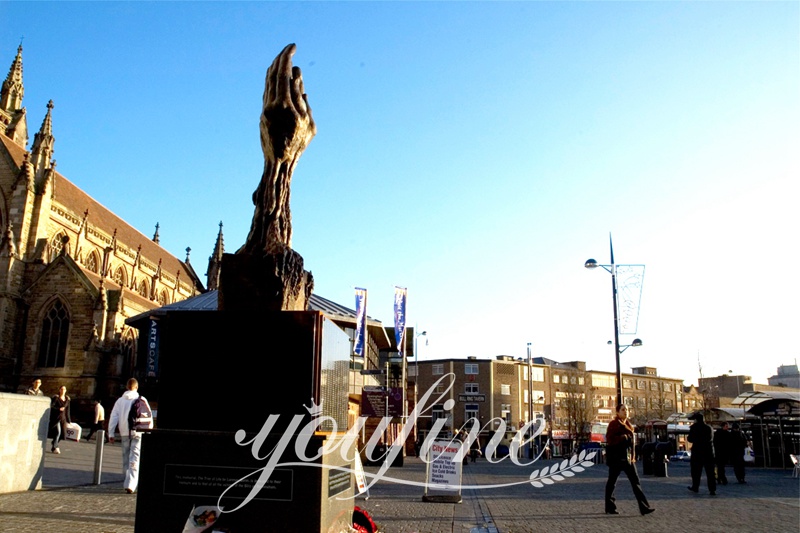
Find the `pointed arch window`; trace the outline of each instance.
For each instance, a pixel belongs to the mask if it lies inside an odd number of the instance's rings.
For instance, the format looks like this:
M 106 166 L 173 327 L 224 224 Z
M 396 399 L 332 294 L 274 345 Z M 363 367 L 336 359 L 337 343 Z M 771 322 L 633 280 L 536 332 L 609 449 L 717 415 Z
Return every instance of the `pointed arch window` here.
M 146 280 L 142 280 L 138 288 L 138 289 L 137 293 L 146 298 L 149 298 L 149 291 L 148 284 Z
M 163 290 L 159 292 L 157 300 L 160 306 L 164 306 L 168 304 L 169 303 L 168 299 L 167 290 Z
M 87 269 L 96 274 L 100 273 L 99 272 L 99 258 L 97 254 L 93 251 L 87 254 L 86 261 L 85 265 Z
M 70 323 L 69 312 L 61 300 L 55 300 L 46 311 L 42 320 L 38 367 L 64 367 Z
M 137 337 L 134 328 L 129 328 L 123 336 L 120 348 L 123 362 L 122 375 L 125 376 L 133 376 L 137 361 Z
M 50 250 L 49 256 L 49 260 L 51 261 L 55 260 L 64 248 L 64 238 L 67 236 L 62 232 L 60 232 L 51 239 L 49 246 Z
M 113 281 L 117 284 L 124 287 L 127 283 L 127 277 L 124 269 L 120 265 L 116 270 L 113 277 Z

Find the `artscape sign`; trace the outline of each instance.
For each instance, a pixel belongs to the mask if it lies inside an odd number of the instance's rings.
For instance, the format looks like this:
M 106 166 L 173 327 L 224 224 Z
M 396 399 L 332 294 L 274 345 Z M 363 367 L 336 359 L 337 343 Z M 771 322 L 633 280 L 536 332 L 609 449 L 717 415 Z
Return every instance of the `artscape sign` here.
M 277 469 L 291 467 L 327 468 L 347 475 L 356 474 L 356 479 L 364 475 L 363 471 L 321 464 L 317 461 L 326 454 L 340 453 L 342 458 L 352 464 L 360 465 L 359 452 L 355 446 L 360 432 L 366 421 L 366 416 L 359 417 L 353 427 L 342 434 L 338 434 L 336 421 L 332 417 L 322 415 L 322 405 L 311 404 L 306 408 L 312 418 L 301 428 L 305 415 L 295 415 L 277 444 L 270 450 L 261 449 L 281 415 L 269 415 L 262 428 L 256 436 L 248 439 L 245 430 L 238 430 L 233 437 L 239 446 L 250 446 L 253 458 L 266 462 L 263 468 L 251 472 L 230 484 L 220 495 L 218 502 L 229 493 L 247 494 L 236 508 L 220 510 L 224 513 L 235 512 L 257 497 L 260 491 L 267 486 Z M 443 404 L 445 410 L 451 410 L 456 403 L 448 397 L 455 381 L 455 374 L 442 375 L 420 399 L 396 439 L 382 457 L 374 457 L 380 439 L 393 418 L 389 416 L 383 417 L 363 450 L 371 462 L 384 458 L 378 473 L 365 475 L 372 479 L 363 489 L 368 489 L 380 480 L 389 482 L 436 489 L 441 487 L 436 484 L 397 479 L 384 475 L 397 457 L 419 418 L 431 410 L 434 405 Z M 528 478 L 500 484 L 448 486 L 453 489 L 487 490 L 529 483 L 534 487 L 540 488 L 571 477 L 594 465 L 592 459 L 597 452 L 584 452 L 542 469 L 533 469 Z M 532 466 L 540 459 L 541 454 L 529 462 L 518 458 L 520 449 L 541 435 L 544 425 L 540 419 L 524 424 L 510 443 L 508 456 L 494 458 L 495 452 L 507 429 L 505 420 L 498 417 L 488 421 L 483 429 L 497 429 L 486 447 L 486 459 L 495 464 L 507 459 L 521 467 Z M 420 450 L 420 456 L 427 462 L 440 461 L 445 453 L 452 462 L 461 462 L 469 452 L 470 444 L 476 440 L 482 428 L 476 419 L 461 428 L 467 432 L 467 437 L 463 444 L 455 438 L 449 441 L 451 446 L 441 446 L 441 440 L 435 438 L 443 429 L 447 419 L 439 418 L 434 423 Z M 306 455 L 311 438 L 320 427 L 334 427 L 332 434 L 343 438 L 331 438 L 312 455 Z M 282 453 L 292 445 L 299 462 L 281 462 Z M 449 383 L 436 399 L 431 399 L 437 387 L 448 378 Z M 456 446 L 458 451 L 450 453 Z

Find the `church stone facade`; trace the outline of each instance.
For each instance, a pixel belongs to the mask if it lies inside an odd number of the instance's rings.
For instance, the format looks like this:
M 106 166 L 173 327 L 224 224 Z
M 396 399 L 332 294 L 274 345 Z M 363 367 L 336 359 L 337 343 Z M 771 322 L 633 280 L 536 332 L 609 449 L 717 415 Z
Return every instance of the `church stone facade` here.
M 93 398 L 108 401 L 120 393 L 120 386 L 131 376 L 141 375 L 145 364 L 137 354 L 137 330 L 125 324 L 126 319 L 155 308 L 190 298 L 205 291 L 187 256 L 183 262 L 159 246 L 158 225 L 152 238 L 144 235 L 95 200 L 56 170 L 53 102 L 31 103 L 45 112 L 40 126 L 28 148 L 29 138 L 23 86 L 22 50 L 20 46 L 0 90 L 0 392 L 23 392 L 34 378 L 41 378 L 45 394 L 52 395 L 64 384 L 77 407 L 88 405 Z

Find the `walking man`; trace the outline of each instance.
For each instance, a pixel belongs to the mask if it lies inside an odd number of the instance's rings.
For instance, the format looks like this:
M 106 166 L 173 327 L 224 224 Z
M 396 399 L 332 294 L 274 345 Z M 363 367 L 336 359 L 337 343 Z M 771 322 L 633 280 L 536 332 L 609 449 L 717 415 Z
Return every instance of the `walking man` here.
M 690 428 L 687 439 L 692 445 L 690 463 L 690 468 L 692 483 L 688 488 L 692 492 L 698 493 L 701 479 L 702 471 L 705 470 L 709 492 L 712 496 L 716 494 L 716 482 L 714 468 L 714 451 L 712 443 L 713 433 L 712 428 L 705 423 L 703 414 L 698 412 L 688 418 L 695 421 Z
M 632 424 L 628 420 L 628 412 L 626 404 L 617 405 L 615 419 L 609 423 L 606 435 L 607 444 L 606 453 L 609 474 L 605 490 L 605 514 L 619 514 L 616 508 L 614 493 L 615 485 L 620 473 L 624 472 L 628 478 L 638 503 L 641 515 L 652 513 L 655 509 L 650 506 L 641 486 L 635 465 L 634 444 L 634 432 Z
M 124 488 L 126 493 L 131 494 L 135 492 L 138 484 L 138 479 L 142 433 L 134 431 L 129 428 L 128 418 L 130 410 L 134 401 L 139 398 L 138 387 L 138 382 L 134 377 L 127 381 L 127 390 L 115 403 L 110 416 L 108 429 L 109 441 L 113 443 L 116 429 L 119 428 L 123 454 L 122 459 L 122 466 L 125 473 Z

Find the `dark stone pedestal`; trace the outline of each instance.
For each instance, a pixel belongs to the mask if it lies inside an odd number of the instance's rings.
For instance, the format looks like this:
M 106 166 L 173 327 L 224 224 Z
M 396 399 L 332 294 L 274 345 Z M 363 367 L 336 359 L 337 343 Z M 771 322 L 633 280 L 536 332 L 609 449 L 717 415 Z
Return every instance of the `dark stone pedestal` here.
M 284 532 L 323 533 L 348 531 L 352 521 L 354 482 L 350 471 L 354 465 L 342 459 L 340 453 L 328 454 L 313 462 L 307 462 L 295 455 L 293 442 L 282 455 L 279 463 L 303 463 L 299 466 L 276 466 L 269 480 L 254 498 L 235 511 L 248 497 L 268 459 L 255 460 L 251 446 L 241 446 L 236 443 L 233 433 L 219 432 L 169 430 L 156 430 L 143 436 L 140 476 L 137 500 L 135 533 L 170 531 L 181 532 L 191 516 L 200 514 L 201 507 L 220 506 L 223 511 L 208 531 L 223 531 L 227 533 Z M 282 435 L 270 435 L 261 447 L 260 457 L 275 447 Z M 309 448 L 308 455 L 326 443 L 326 436 L 313 436 Z M 224 498 L 219 496 L 233 485 Z M 326 468 L 343 467 L 345 471 Z M 247 442 L 255 436 L 249 434 Z
M 277 466 L 268 481 L 246 505 L 233 513 L 223 512 L 217 523 L 221 532 L 266 532 L 339 533 L 352 523 L 353 498 L 352 465 L 342 459 L 340 450 L 309 462 L 299 456 L 294 447 L 299 434 L 315 417 L 319 417 L 311 427 L 307 456 L 314 456 L 332 431 L 346 432 L 350 339 L 342 330 L 318 311 L 169 311 L 157 319 L 157 384 L 143 393 L 157 404 L 156 430 L 143 436 L 135 532 L 181 531 L 194 508 L 216 505 L 222 493 L 237 480 L 264 468 L 273 449 L 283 437 L 288 443 L 278 463 L 298 463 L 292 466 Z M 226 512 L 239 506 L 247 497 L 260 472 L 248 477 L 245 488 L 231 489 L 219 503 Z M 257 437 L 264 440 L 257 449 L 237 444 L 236 435 L 242 443 Z M 272 414 L 275 424 L 261 431 Z M 325 467 L 344 467 L 343 471 Z M 352 457 L 351 449 L 344 457 Z

